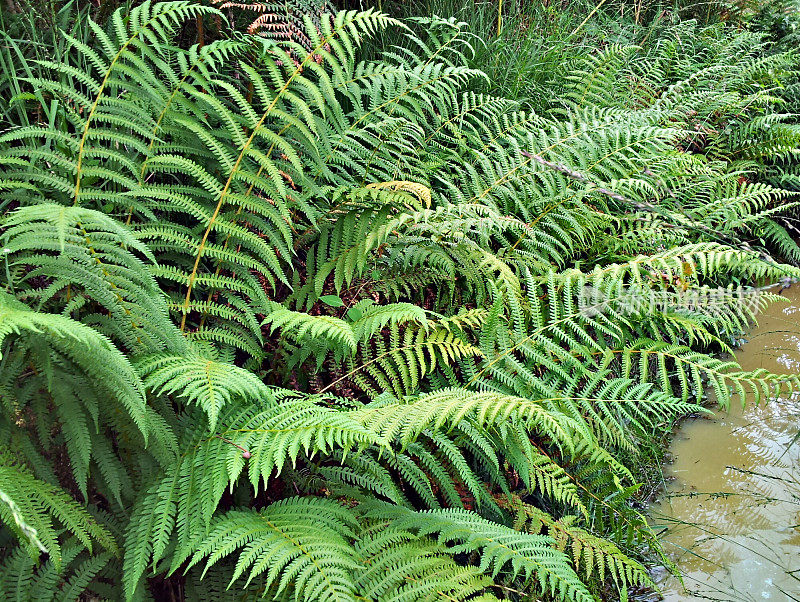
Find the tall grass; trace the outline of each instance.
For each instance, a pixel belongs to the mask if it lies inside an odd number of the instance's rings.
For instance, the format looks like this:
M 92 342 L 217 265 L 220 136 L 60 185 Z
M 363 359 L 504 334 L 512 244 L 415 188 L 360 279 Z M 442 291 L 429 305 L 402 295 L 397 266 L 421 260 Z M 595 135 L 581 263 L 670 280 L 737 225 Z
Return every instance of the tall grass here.
M 22 0 L 3 4 L 0 13 L 0 101 L 0 129 L 11 125 L 30 125 L 36 123 L 52 124 L 55 111 L 55 100 L 44 96 L 41 90 L 36 90 L 28 83 L 31 79 L 42 76 L 43 70 L 42 61 L 62 62 L 71 43 L 59 32 L 65 31 L 78 40 L 86 42 L 90 35 L 86 22 L 89 16 L 89 5 L 78 0 L 72 0 L 64 3 Z
M 784 39 L 786 49 L 800 42 L 799 18 L 800 0 L 679 0 L 650 2 L 643 0 L 547 0 L 536 2 L 521 0 L 380 0 L 373 2 L 362 0 L 342 0 L 345 5 L 363 7 L 374 5 L 394 16 L 406 19 L 422 16 L 453 18 L 467 24 L 467 29 L 475 34 L 475 54 L 472 66 L 487 72 L 492 92 L 530 103 L 535 107 L 545 107 L 548 93 L 556 96 L 559 77 L 576 61 L 612 43 L 642 45 L 656 43 L 661 35 L 670 25 L 686 19 L 694 19 L 701 25 L 724 22 L 769 32 L 777 41 Z M 400 36 L 398 32 L 381 42 L 382 48 L 398 43 Z
M 563 77 L 578 62 L 611 44 L 648 46 L 657 42 L 661 34 L 671 25 L 679 21 L 684 13 L 702 17 L 700 21 L 711 21 L 730 17 L 729 7 L 713 7 L 706 1 L 702 5 L 675 3 L 645 3 L 641 0 L 602 0 L 588 1 L 547 0 L 540 2 L 524 2 L 520 0 L 493 0 L 472 2 L 464 0 L 384 0 L 377 5 L 394 16 L 408 20 L 420 16 L 434 16 L 463 22 L 474 35 L 474 53 L 470 64 L 488 75 L 488 92 L 518 101 L 528 108 L 546 112 L 553 98 L 558 96 L 564 84 Z M 375 51 L 401 43 L 401 34 L 397 32 L 379 41 Z M 350 0 L 349 6 L 365 6 L 365 2 Z

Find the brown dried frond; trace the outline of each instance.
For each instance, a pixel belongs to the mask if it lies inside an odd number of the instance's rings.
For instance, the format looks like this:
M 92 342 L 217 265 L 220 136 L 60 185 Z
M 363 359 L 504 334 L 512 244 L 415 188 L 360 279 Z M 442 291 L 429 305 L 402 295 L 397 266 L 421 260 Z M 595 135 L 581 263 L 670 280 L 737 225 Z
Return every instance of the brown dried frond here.
M 259 35 L 280 42 L 293 42 L 298 44 L 308 51 L 313 50 L 313 45 L 306 32 L 304 16 L 309 15 L 319 33 L 321 20 L 329 17 L 330 13 L 325 0 L 280 0 L 273 2 L 239 2 L 227 0 L 210 0 L 221 9 L 235 9 L 257 13 L 257 17 L 247 25 L 246 30 L 249 34 Z M 321 56 L 314 56 L 316 62 L 321 63 Z

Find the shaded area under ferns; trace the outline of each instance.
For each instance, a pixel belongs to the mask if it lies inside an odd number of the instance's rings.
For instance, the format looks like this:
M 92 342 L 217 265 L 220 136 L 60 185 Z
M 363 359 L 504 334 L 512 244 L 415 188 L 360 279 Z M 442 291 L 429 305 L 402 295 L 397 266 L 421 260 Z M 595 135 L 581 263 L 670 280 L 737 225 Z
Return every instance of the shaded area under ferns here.
M 47 100 L 49 124 L 17 121 L 0 135 L 3 265 L 0 298 L 0 441 L 0 589 L 6 599 L 212 599 L 374 600 L 617 599 L 652 584 L 641 558 L 661 555 L 637 502 L 636 451 L 700 404 L 709 390 L 721 405 L 795 388 L 799 379 L 742 370 L 719 357 L 751 323 L 758 305 L 743 308 L 734 286 L 800 277 L 792 234 L 800 127 L 781 109 L 797 68 L 795 55 L 773 49 L 759 34 L 678 22 L 645 48 L 613 44 L 589 54 L 561 76 L 545 108 L 487 94 L 487 76 L 472 64 L 474 39 L 456 19 L 418 18 L 411 28 L 375 10 L 296 15 L 287 35 L 241 34 L 184 49 L 172 42 L 184 22 L 226 18 L 220 9 L 178 0 L 114 12 L 103 27 L 87 19 L 83 39 L 64 32 L 69 47 L 61 59 L 26 63 L 22 104 Z M 361 46 L 392 28 L 404 41 L 375 59 L 360 60 Z M 715 286 L 729 287 L 710 304 L 680 307 L 688 291 L 710 298 Z M 630 294 L 667 300 L 666 305 L 629 304 Z M 599 300 L 586 309 L 587 289 Z

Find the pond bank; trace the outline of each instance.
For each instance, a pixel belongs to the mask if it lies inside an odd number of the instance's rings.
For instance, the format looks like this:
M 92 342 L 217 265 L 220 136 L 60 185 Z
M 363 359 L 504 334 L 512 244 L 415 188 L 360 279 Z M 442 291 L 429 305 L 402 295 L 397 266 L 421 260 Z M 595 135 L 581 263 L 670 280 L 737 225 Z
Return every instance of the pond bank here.
M 696 418 L 685 421 L 675 435 L 670 449 L 674 461 L 664 470 L 670 480 L 663 495 L 650 512 L 656 532 L 666 529 L 662 536 L 666 550 L 684 574 L 685 589 L 676 578 L 664 575 L 658 580 L 666 602 L 705 600 L 732 602 L 764 600 L 800 601 L 800 440 L 795 440 L 800 424 L 800 400 L 796 395 L 756 406 L 749 401 L 745 409 L 735 403 L 729 412 L 719 412 L 712 418 Z M 774 303 L 759 315 L 759 325 L 751 331 L 746 342 L 736 353 L 736 358 L 745 370 L 764 368 L 776 373 L 795 374 L 800 370 L 800 285 L 782 292 L 791 303 Z

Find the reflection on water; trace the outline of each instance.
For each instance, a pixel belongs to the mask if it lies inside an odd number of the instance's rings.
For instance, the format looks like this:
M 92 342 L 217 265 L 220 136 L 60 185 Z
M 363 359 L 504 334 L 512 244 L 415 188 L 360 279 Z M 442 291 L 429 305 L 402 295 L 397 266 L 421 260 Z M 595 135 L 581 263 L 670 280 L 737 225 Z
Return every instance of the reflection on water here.
M 666 577 L 659 583 L 666 601 L 716 600 L 721 601 L 800 601 L 800 440 L 795 440 L 800 424 L 800 400 L 795 396 L 744 409 L 738 406 L 711 419 L 701 418 L 685 421 L 670 447 L 675 461 L 664 472 L 673 479 L 661 501 L 651 509 L 652 522 L 656 530 L 669 528 L 663 535 L 666 550 L 684 573 L 684 588 L 674 577 Z M 759 324 L 735 356 L 745 370 L 764 368 L 777 373 L 797 373 L 800 369 L 800 285 L 782 292 L 792 303 L 774 303 L 759 316 Z

